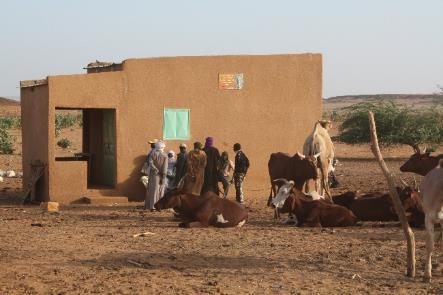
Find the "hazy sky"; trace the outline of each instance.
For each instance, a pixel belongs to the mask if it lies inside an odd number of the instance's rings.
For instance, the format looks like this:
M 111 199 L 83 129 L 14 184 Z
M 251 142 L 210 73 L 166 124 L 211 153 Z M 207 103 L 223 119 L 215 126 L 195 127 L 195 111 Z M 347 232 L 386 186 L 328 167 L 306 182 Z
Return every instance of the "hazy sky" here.
M 284 1 L 236 0 L 212 1 L 208 0 L 144 1 L 79 0 L 75 1 L 46 0 L 32 1 L 16 0 L 12 1 L 0 0 L 1 13 L 0 22 L 0 96 L 19 96 L 18 82 L 22 80 L 43 78 L 47 75 L 81 73 L 88 62 L 98 60 L 119 62 L 132 57 L 180 56 L 185 55 L 266 54 L 314 52 L 323 54 L 323 97 L 351 94 L 401 93 L 431 93 L 437 91 L 436 84 L 443 84 L 443 0 L 409 1 L 405 0 L 329 1 Z

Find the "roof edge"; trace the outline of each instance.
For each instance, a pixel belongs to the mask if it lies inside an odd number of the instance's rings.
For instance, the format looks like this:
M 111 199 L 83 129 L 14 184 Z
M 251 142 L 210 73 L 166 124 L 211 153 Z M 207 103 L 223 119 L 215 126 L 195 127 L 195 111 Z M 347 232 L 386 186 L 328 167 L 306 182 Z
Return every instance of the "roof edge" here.
M 45 79 L 33 80 L 26 80 L 20 81 L 20 88 L 25 88 L 38 86 L 43 85 L 47 85 L 48 83 L 48 81 L 46 77 Z

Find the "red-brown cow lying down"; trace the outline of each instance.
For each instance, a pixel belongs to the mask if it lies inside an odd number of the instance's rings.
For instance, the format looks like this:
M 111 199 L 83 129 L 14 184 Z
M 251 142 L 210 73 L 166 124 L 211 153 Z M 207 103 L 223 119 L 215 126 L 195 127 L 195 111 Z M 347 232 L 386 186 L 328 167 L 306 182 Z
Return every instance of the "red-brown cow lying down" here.
M 355 192 L 349 191 L 338 195 L 336 195 L 332 197 L 334 204 L 336 204 L 345 207 L 349 209 L 351 205 L 357 196 Z
M 273 204 L 277 207 L 281 207 L 280 212 L 285 213 L 293 213 L 296 217 L 298 222 L 297 226 L 322 227 L 334 227 L 353 226 L 357 222 L 357 218 L 351 211 L 344 207 L 318 200 L 310 200 L 300 191 L 294 188 L 294 182 L 286 182 L 280 189 L 275 199 L 275 201 L 280 202 L 284 201 L 282 208 L 280 203 L 275 203 L 273 199 Z
M 346 193 L 333 197 L 334 203 L 345 207 L 349 209 L 362 221 L 394 221 L 398 220 L 390 195 L 387 193 L 372 193 L 363 195 L 357 198 L 356 194 L 353 192 L 346 192 Z M 416 227 L 421 227 L 424 223 L 424 215 L 419 202 L 419 196 L 418 191 L 408 186 L 407 187 L 401 188 L 397 187 L 397 191 L 401 200 L 411 226 Z
M 397 221 L 398 219 L 391 197 L 389 193 L 385 193 L 380 196 L 379 194 L 367 194 L 355 199 L 352 203 L 349 208 L 360 220 L 365 221 Z M 397 192 L 403 205 L 406 212 L 410 212 L 413 208 L 408 207 L 413 205 L 409 202 L 406 208 L 406 201 L 410 198 L 413 193 L 417 193 L 413 189 L 409 187 L 401 188 L 397 187 Z
M 195 226 L 213 226 L 222 228 L 229 227 L 241 227 L 247 220 L 248 214 L 245 208 L 238 203 L 227 199 L 223 199 L 211 192 L 208 192 L 201 196 L 187 194 L 177 190 L 174 190 L 169 192 L 154 205 L 157 210 L 172 208 L 177 212 L 182 221 L 178 226 L 187 228 Z

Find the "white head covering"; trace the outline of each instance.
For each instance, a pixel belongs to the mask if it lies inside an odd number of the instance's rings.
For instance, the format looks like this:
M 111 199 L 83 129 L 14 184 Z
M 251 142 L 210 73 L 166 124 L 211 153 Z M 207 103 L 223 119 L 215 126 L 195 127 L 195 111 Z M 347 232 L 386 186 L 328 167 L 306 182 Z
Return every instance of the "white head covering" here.
M 163 151 L 166 146 L 164 142 L 161 140 L 159 141 L 155 144 L 155 149 L 158 150 Z

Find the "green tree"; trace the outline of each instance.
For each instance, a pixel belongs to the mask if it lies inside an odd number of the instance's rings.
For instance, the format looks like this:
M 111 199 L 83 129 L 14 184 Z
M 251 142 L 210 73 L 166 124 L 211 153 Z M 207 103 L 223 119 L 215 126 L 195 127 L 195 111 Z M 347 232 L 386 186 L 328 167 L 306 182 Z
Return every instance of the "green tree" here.
M 370 136 L 368 118 L 368 111 L 373 111 L 377 126 L 377 130 L 379 141 L 381 145 L 405 144 L 411 145 L 424 143 L 431 144 L 438 144 L 443 142 L 443 115 L 442 111 L 434 108 L 417 111 L 411 107 L 396 104 L 391 101 L 383 101 L 375 103 L 361 103 L 353 105 L 344 109 L 345 113 L 345 118 L 341 126 L 338 139 L 346 143 L 366 143 L 370 142 Z

